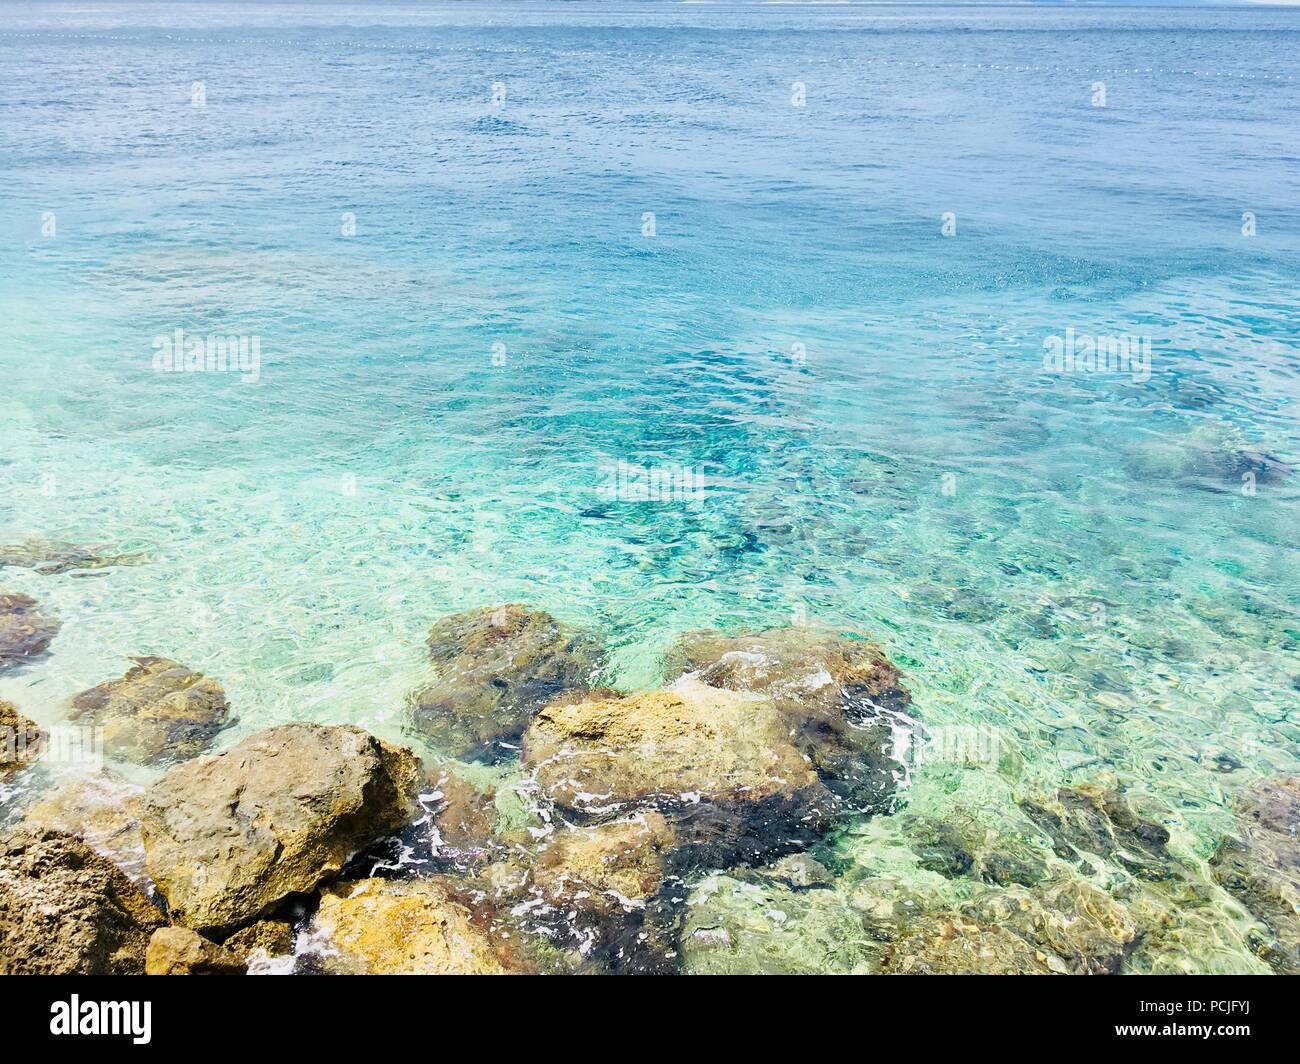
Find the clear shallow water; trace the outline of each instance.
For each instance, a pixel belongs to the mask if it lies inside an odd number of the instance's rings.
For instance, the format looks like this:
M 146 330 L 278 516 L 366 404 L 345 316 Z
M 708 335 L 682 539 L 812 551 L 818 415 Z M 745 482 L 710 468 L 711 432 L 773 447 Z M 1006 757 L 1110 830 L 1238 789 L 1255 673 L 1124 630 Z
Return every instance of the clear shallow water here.
M 516 599 L 600 629 L 612 650 L 608 681 L 632 689 L 654 685 L 661 651 L 684 629 L 780 626 L 799 616 L 873 633 L 908 675 L 918 714 L 930 724 L 990 724 L 1022 758 L 1019 778 L 928 765 L 914 774 L 912 803 L 941 805 L 956 790 L 975 814 L 1061 782 L 1112 778 L 1166 810 L 1175 854 L 1200 862 L 1230 821 L 1229 797 L 1253 778 L 1299 770 L 1300 476 L 1242 491 L 1234 448 L 1300 460 L 1296 80 L 1300 14 L 1278 10 L 995 10 L 632 5 L 385 5 L 5 5 L 0 41 L 0 439 L 0 543 L 41 536 L 151 551 L 150 564 L 70 577 L 6 568 L 2 587 L 35 595 L 64 621 L 49 658 L 0 682 L 0 692 L 45 724 L 61 720 L 68 695 L 122 672 L 130 654 L 166 654 L 222 679 L 241 720 L 237 735 L 282 720 L 356 721 L 402 739 L 402 698 L 427 676 L 422 639 L 431 621 L 455 609 Z M 261 376 L 154 373 L 153 340 L 179 329 L 260 336 Z M 1066 332 L 1150 337 L 1151 375 L 1043 373 L 1043 341 Z M 706 471 L 701 505 L 603 498 L 604 466 L 615 462 Z M 1222 966 L 1251 967 L 1242 937 L 1224 925 Z M 865 868 L 879 859 L 870 824 L 845 850 Z M 1092 107 L 1093 82 L 1106 82 L 1107 107 Z

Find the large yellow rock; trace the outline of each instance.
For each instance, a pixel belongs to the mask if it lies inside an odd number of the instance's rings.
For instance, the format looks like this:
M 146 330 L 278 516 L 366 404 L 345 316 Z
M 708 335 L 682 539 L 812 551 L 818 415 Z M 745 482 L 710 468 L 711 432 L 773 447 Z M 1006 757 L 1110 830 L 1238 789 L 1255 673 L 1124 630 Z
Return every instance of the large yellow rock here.
M 0 975 L 42 974 L 83 975 L 136 975 L 144 972 L 146 946 L 154 930 L 166 923 L 162 915 L 119 870 L 80 841 L 59 833 L 22 827 L 0 837 Z
M 489 937 L 475 926 L 470 911 L 452 899 L 445 885 L 439 880 L 399 881 L 374 878 L 360 881 L 341 882 L 322 892 L 315 929 L 327 935 L 339 953 L 325 958 L 327 967 L 347 974 L 429 974 L 492 975 L 511 974 L 508 968 L 501 962 Z
M 141 820 L 147 870 L 168 903 L 172 919 L 197 931 L 221 934 L 266 915 L 291 894 L 308 892 L 339 874 L 348 859 L 366 845 L 405 826 L 413 813 L 413 795 L 420 777 L 419 760 L 409 751 L 383 742 L 358 727 L 292 723 L 262 730 L 221 755 L 200 757 L 173 767 L 145 792 Z
M 770 701 L 760 696 L 711 687 L 689 677 L 666 689 L 643 695 L 552 703 L 541 710 L 523 737 L 523 761 L 532 770 L 545 793 L 563 807 L 594 814 L 659 796 L 687 802 L 724 801 L 752 805 L 777 796 L 787 797 L 820 784 L 812 764 L 790 743 L 788 727 Z
M 728 634 L 711 630 L 685 633 L 665 657 L 665 675 L 671 678 L 688 672 L 710 687 L 764 695 L 788 725 L 792 744 L 810 758 L 823 782 L 839 797 L 861 811 L 888 811 L 900 769 L 894 754 L 894 722 L 906 722 L 911 700 L 898 670 L 875 643 L 836 631 L 812 626 L 796 626 L 750 633 Z

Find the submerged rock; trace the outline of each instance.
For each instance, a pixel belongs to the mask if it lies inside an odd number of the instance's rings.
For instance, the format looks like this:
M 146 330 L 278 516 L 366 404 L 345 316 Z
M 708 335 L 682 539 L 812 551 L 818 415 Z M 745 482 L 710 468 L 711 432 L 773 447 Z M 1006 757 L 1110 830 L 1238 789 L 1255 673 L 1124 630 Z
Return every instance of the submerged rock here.
M 720 689 L 764 695 L 790 727 L 792 744 L 809 759 L 828 789 L 858 809 L 884 809 L 892 795 L 900 766 L 893 756 L 894 738 L 890 717 L 907 709 L 911 701 L 898 670 L 875 644 L 815 628 L 793 627 L 736 635 L 705 631 L 683 635 L 664 662 L 669 676 L 692 671 L 700 682 Z
M 910 926 L 906 935 L 891 945 L 885 954 L 881 969 L 884 974 L 909 975 L 1041 975 L 1052 974 L 1046 958 L 1017 935 L 1003 927 L 982 925 L 955 913 L 928 914 Z
M 1285 483 L 1295 472 L 1294 467 L 1276 456 L 1257 450 L 1239 449 L 1228 453 L 1224 461 L 1224 471 L 1226 478 L 1233 487 L 1240 487 L 1244 479 L 1253 478 L 1256 484 L 1275 485 Z
M 908 588 L 906 594 L 907 601 L 928 612 L 948 620 L 973 624 L 990 624 L 998 620 L 1006 611 L 1006 605 L 981 590 L 964 585 L 948 586 L 923 581 Z
M 787 856 L 760 870 L 763 876 L 799 890 L 833 885 L 834 880 L 832 873 L 808 853 L 800 853 Z
M 507 745 L 516 742 L 539 707 L 566 692 L 589 688 L 600 663 L 600 647 L 589 635 L 556 621 L 550 614 L 514 604 L 465 611 L 442 619 L 432 627 L 427 640 L 430 657 L 439 672 L 438 680 L 411 695 L 412 724 L 415 730 L 440 750 L 455 757 L 493 761 L 511 753 Z
M 493 788 L 481 789 L 463 778 L 444 769 L 438 772 L 422 802 L 430 811 L 433 826 L 437 834 L 434 840 L 436 855 L 459 861 L 466 861 L 480 855 L 489 847 L 496 818 L 495 792 Z
M 1145 439 L 1131 448 L 1125 458 L 1125 466 L 1135 479 L 1182 482 L 1192 487 L 1216 491 L 1240 491 L 1247 482 L 1257 487 L 1274 486 L 1286 483 L 1294 473 L 1294 467 L 1280 457 L 1251 446 L 1233 429 L 1211 423 L 1183 438 L 1170 439 L 1154 438 Z
M 33 660 L 46 651 L 60 628 L 59 622 L 40 611 L 37 601 L 24 594 L 0 592 L 0 674 L 10 671 Z
M 158 976 L 169 975 L 246 975 L 247 962 L 236 953 L 185 928 L 170 926 L 155 931 L 148 944 L 145 959 L 145 974 Z
M 144 850 L 140 827 L 144 788 L 107 771 L 71 777 L 60 782 L 25 811 L 23 826 L 56 831 L 76 837 L 123 870 L 132 880 L 140 884 L 148 881 L 144 869 Z
M 154 764 L 170 760 L 186 760 L 202 752 L 227 723 L 229 706 L 220 683 L 167 658 L 137 657 L 134 666 L 120 679 L 107 682 L 74 696 L 70 721 L 89 723 L 103 728 L 106 753 L 142 764 Z
M 952 911 L 923 914 L 909 924 L 885 954 L 882 970 L 891 974 L 1088 974 L 1117 973 L 1138 939 L 1138 929 L 1127 909 L 1104 892 L 1081 880 L 1062 878 L 1033 889 L 1017 888 L 985 891 Z
M 1057 792 L 1055 803 L 1043 804 L 1030 800 L 1020 801 L 1020 807 L 1034 824 L 1052 839 L 1057 855 L 1068 860 L 1077 858 L 1080 852 L 1113 861 L 1134 874 L 1150 879 L 1160 879 L 1168 876 L 1167 829 L 1138 815 L 1118 791 L 1089 786 L 1061 787 Z
M 873 941 L 860 916 L 838 893 L 827 889 L 795 890 L 780 882 L 746 873 L 731 875 L 718 874 L 707 877 L 692 889 L 680 938 L 682 971 L 692 974 L 853 974 L 871 972 L 882 945 Z
M 143 974 L 146 950 L 151 933 L 166 923 L 161 914 L 124 874 L 77 839 L 56 832 L 21 829 L 0 838 L 0 974 Z
M 148 556 L 142 553 L 112 554 L 103 546 L 78 545 L 59 541 L 31 538 L 19 544 L 0 545 L 0 568 L 7 566 L 32 569 L 43 575 L 54 575 L 76 570 L 94 570 L 111 567 L 140 565 L 148 561 Z
M 418 782 L 419 763 L 411 751 L 386 744 L 359 728 L 296 723 L 265 729 L 219 755 L 202 757 L 173 767 L 146 792 L 142 821 L 147 868 L 176 921 L 199 931 L 225 931 L 259 918 L 294 893 L 307 892 L 340 872 L 348 858 L 364 845 L 405 825 L 412 812 L 412 798 Z
M 1003 886 L 1019 885 L 1024 886 L 1032 886 L 1043 881 L 1048 875 L 1046 864 L 1035 856 L 1024 856 L 1017 853 L 1004 850 L 994 850 L 982 856 L 979 866 L 980 875 L 987 882 Z
M 910 847 L 917 857 L 919 867 L 953 878 L 968 874 L 975 865 L 975 857 L 968 849 L 960 832 L 954 827 L 942 821 L 924 817 L 908 816 L 903 825 L 908 834 Z
M 1118 973 L 1125 959 L 1138 940 L 1138 928 L 1127 908 L 1103 891 L 1081 880 L 1065 878 L 1050 881 L 1035 889 L 1015 888 L 983 894 L 962 908 L 963 913 L 980 921 L 1012 930 L 1046 957 L 1049 969 L 1070 974 Z
M 375 879 L 341 882 L 323 891 L 315 922 L 315 931 L 326 936 L 337 952 L 326 950 L 322 961 L 328 970 L 349 974 L 409 974 L 499 975 L 512 973 L 498 953 L 498 947 L 476 923 L 472 912 L 454 899 L 445 879 L 405 881 Z
M 12 703 L 0 700 L 0 779 L 30 765 L 39 755 L 44 734 L 35 723 L 22 715 Z
M 1223 840 L 1210 863 L 1214 878 L 1268 929 L 1269 937 L 1259 945 L 1258 956 L 1281 974 L 1300 974 L 1300 776 L 1277 780 L 1265 780 L 1255 785 L 1237 802 L 1242 821 L 1240 836 Z
M 951 879 L 969 877 L 1004 886 L 1015 884 L 1032 886 L 1048 878 L 1047 866 L 1040 856 L 1041 849 L 1009 830 L 994 816 L 984 816 L 959 809 L 951 809 L 946 818 L 908 814 L 900 817 L 895 822 L 903 840 L 917 859 L 918 866 Z

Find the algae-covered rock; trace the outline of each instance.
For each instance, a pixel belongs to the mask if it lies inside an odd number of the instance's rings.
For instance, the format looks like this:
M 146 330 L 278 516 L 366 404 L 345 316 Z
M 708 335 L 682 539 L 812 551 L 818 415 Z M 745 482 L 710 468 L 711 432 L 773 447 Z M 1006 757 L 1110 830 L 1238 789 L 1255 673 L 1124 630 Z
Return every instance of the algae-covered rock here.
M 161 914 L 124 874 L 77 839 L 55 832 L 21 828 L 0 838 L 0 974 L 143 974 L 146 948 L 152 931 L 166 923 Z
M 1300 777 L 1259 781 L 1236 803 L 1242 820 L 1239 836 L 1223 839 L 1210 864 L 1215 879 L 1267 928 L 1269 936 L 1259 944 L 1259 957 L 1281 974 L 1300 974 Z
M 982 923 L 993 924 L 1014 931 L 1046 957 L 1053 971 L 1075 974 L 1117 973 L 1138 938 L 1138 927 L 1126 907 L 1105 892 L 1081 880 L 1062 877 L 1032 889 L 1018 887 L 984 893 L 960 910 Z
M 1033 886 L 1047 878 L 1049 872 L 1044 862 L 1033 855 L 1027 856 L 1013 851 L 996 849 L 983 855 L 979 862 L 979 871 L 982 878 L 987 882 L 1003 886 L 1019 885 L 1028 887 Z
M 507 756 L 535 712 L 544 704 L 569 691 L 589 689 L 600 664 L 600 647 L 590 635 L 561 623 L 547 613 L 515 604 L 470 610 L 444 618 L 432 627 L 427 640 L 430 657 L 438 671 L 438 679 L 411 696 L 412 724 L 416 731 L 441 751 L 455 757 L 492 761 Z
M 296 723 L 265 729 L 219 755 L 202 757 L 175 766 L 148 789 L 141 818 L 147 867 L 176 921 L 199 931 L 227 931 L 257 918 L 294 893 L 307 892 L 338 873 L 354 851 L 408 823 L 420 764 L 411 751 L 384 743 L 357 727 Z
M 563 827 L 540 849 L 532 868 L 533 880 L 546 900 L 563 905 L 578 905 L 604 912 L 642 907 L 659 893 L 665 878 L 665 859 L 676 842 L 674 830 L 660 813 L 648 811 L 624 820 L 588 827 Z
M 920 913 L 897 934 L 881 966 L 889 974 L 1088 974 L 1117 973 L 1138 941 L 1139 929 L 1126 907 L 1106 893 L 1084 881 L 1065 876 L 1033 888 L 987 889 L 947 911 Z
M 442 769 L 437 772 L 421 800 L 430 813 L 436 834 L 435 847 L 439 856 L 465 860 L 481 855 L 491 843 L 493 826 L 496 818 L 495 793 L 494 788 L 480 788 L 455 773 Z
M 955 827 L 940 820 L 926 817 L 909 816 L 904 818 L 903 825 L 908 835 L 911 847 L 918 859 L 919 866 L 950 878 L 967 875 L 975 865 L 975 858 L 967 847 L 962 835 Z
M 76 837 L 119 867 L 137 884 L 147 881 L 144 869 L 144 850 L 140 827 L 144 788 L 106 770 L 65 778 L 25 811 L 23 826 L 62 832 Z
M 480 880 L 486 898 L 510 934 L 550 956 L 549 968 L 562 971 L 670 972 L 676 917 L 673 904 L 661 896 L 669 884 L 668 858 L 676 841 L 674 827 L 655 810 L 643 810 L 624 819 L 588 826 L 561 825 L 535 845 L 517 843 L 509 854 L 485 869 Z
M 58 621 L 42 612 L 37 602 L 29 596 L 18 593 L 0 592 L 0 674 L 11 671 L 36 659 L 46 651 L 61 627 Z
M 123 677 L 97 686 L 74 696 L 69 720 L 104 728 L 104 749 L 111 755 L 146 765 L 195 757 L 208 746 L 227 721 L 229 706 L 220 683 L 167 658 L 139 657 Z
M 908 975 L 1041 975 L 1052 974 L 1045 957 L 1016 934 L 1003 927 L 979 924 L 957 913 L 926 914 L 911 926 L 906 935 L 891 945 L 885 954 L 881 969 L 885 974 Z
M 33 763 L 39 755 L 44 737 L 42 730 L 32 721 L 22 715 L 12 703 L 0 700 L 0 779 Z
M 246 975 L 246 961 L 239 955 L 187 928 L 169 926 L 156 930 L 148 944 L 145 959 L 145 975 Z
M 1075 859 L 1081 852 L 1115 862 L 1132 873 L 1152 880 L 1168 876 L 1167 829 L 1138 815 L 1118 791 L 1089 786 L 1060 787 L 1053 802 L 1021 801 L 1020 808 L 1053 842 L 1057 855 L 1065 859 Z
M 711 875 L 693 887 L 687 905 L 687 914 L 680 934 L 681 970 L 693 974 L 850 974 L 872 972 L 881 947 L 869 934 L 861 918 L 840 894 L 828 889 L 795 890 L 781 882 L 751 874 Z
M 78 570 L 95 570 L 111 567 L 140 565 L 148 560 L 148 555 L 139 552 L 122 554 L 110 553 L 108 548 L 101 546 L 81 545 L 53 540 L 31 538 L 19 544 L 0 545 L 0 568 L 7 566 L 31 569 L 42 575 L 55 575 Z
M 316 931 L 325 935 L 338 953 L 325 953 L 324 964 L 330 970 L 348 974 L 423 974 L 500 975 L 512 972 L 502 960 L 496 945 L 476 923 L 472 912 L 453 898 L 446 879 L 398 881 L 375 879 L 341 882 L 323 891 L 315 922 Z
M 1048 872 L 1038 848 L 1013 831 L 996 815 L 990 811 L 984 817 L 958 808 L 948 810 L 946 816 L 901 815 L 890 822 L 901 833 L 901 838 L 916 857 L 919 867 L 953 879 L 969 877 L 1004 886 L 1015 884 L 1032 886 L 1047 878 Z
M 894 739 L 889 714 L 905 710 L 911 702 L 898 669 L 890 663 L 877 644 L 812 627 L 792 627 L 735 635 L 706 631 L 684 634 L 665 658 L 665 673 L 672 677 L 688 671 L 710 687 L 764 695 L 789 725 L 791 743 L 810 760 L 825 784 L 837 795 L 864 809 L 882 809 L 892 794 L 900 766 L 893 756 Z
M 798 853 L 788 855 L 761 869 L 760 874 L 765 877 L 782 883 L 795 889 L 805 889 L 833 885 L 834 877 L 828 869 L 808 853 Z

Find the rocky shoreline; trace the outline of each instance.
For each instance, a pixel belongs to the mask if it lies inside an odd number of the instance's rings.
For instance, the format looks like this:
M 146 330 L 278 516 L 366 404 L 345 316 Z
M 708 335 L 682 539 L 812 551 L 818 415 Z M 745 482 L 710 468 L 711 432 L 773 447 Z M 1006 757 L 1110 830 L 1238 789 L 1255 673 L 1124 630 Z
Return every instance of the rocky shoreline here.
M 68 720 L 101 730 L 110 759 L 165 770 L 146 787 L 128 783 L 107 769 L 46 782 L 36 761 L 0 746 L 0 777 L 32 776 L 34 797 L 0 840 L 0 973 L 232 974 L 266 972 L 503 974 L 589 972 L 761 972 L 1093 974 L 1161 970 L 1166 955 L 1211 929 L 1186 915 L 1229 905 L 1250 928 L 1255 955 L 1276 972 L 1300 971 L 1300 780 L 1261 781 L 1239 799 L 1241 832 L 1222 840 L 1204 868 L 1172 854 L 1160 811 L 1139 807 L 1110 781 L 1023 795 L 998 823 L 909 810 L 896 735 L 916 714 L 902 674 L 879 646 L 852 634 L 801 626 L 746 633 L 686 632 L 665 656 L 661 687 L 630 694 L 600 687 L 603 652 L 597 637 L 518 603 L 459 612 L 434 624 L 426 645 L 437 678 L 409 696 L 408 730 L 448 757 L 434 765 L 355 726 L 291 723 L 265 729 L 218 753 L 208 753 L 233 718 L 222 684 L 177 662 L 151 656 L 70 700 Z M 45 652 L 58 627 L 28 596 L 0 594 L 0 668 L 27 666 Z M 850 825 L 888 824 L 910 880 L 845 865 L 833 843 Z M 41 732 L 17 707 L 0 702 L 0 727 L 39 750 Z M 484 784 L 475 766 L 513 775 L 510 789 Z M 57 564 L 94 565 L 94 556 L 64 549 Z

